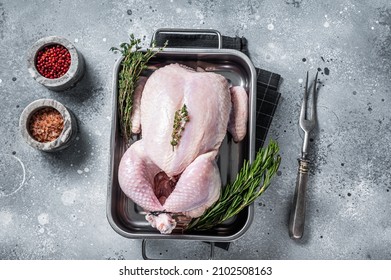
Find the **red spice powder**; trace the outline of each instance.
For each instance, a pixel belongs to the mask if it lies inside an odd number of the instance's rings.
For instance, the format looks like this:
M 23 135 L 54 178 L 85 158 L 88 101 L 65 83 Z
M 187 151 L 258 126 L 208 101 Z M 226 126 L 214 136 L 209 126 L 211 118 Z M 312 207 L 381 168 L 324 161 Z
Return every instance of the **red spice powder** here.
M 64 127 L 64 122 L 63 118 L 59 112 L 53 108 L 48 107 L 39 110 L 34 113 L 31 117 L 29 123 L 29 130 L 30 134 L 36 141 L 44 143 L 53 141 L 59 137 Z
M 39 73 L 43 76 L 50 79 L 54 79 L 58 78 L 62 76 L 69 70 L 71 62 L 71 56 L 68 50 L 62 45 L 57 44 L 55 45 L 50 45 L 45 47 L 39 51 L 36 57 L 36 67 Z

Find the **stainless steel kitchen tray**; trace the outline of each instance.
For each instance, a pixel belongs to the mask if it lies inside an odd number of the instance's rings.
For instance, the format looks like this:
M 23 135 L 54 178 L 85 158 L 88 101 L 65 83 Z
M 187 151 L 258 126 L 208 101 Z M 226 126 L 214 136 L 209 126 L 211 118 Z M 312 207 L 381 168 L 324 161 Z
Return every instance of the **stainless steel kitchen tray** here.
M 107 201 L 107 217 L 110 224 L 117 233 L 127 238 L 138 239 L 174 239 L 195 240 L 213 242 L 230 242 L 237 239 L 245 233 L 252 223 L 254 211 L 252 205 L 248 206 L 236 216 L 209 231 L 193 231 L 189 232 L 175 231 L 169 235 L 162 235 L 145 220 L 145 213 L 131 200 L 125 196 L 118 184 L 118 166 L 125 149 L 125 144 L 119 132 L 117 109 L 118 83 L 118 74 L 121 68 L 122 57 L 115 64 L 113 76 L 113 93 L 112 102 L 113 106 L 110 151 L 110 162 Z M 253 161 L 255 154 L 255 130 L 256 74 L 255 69 L 248 57 L 239 51 L 227 49 L 189 49 L 167 48 L 155 56 L 148 64 L 153 67 L 160 67 L 172 63 L 179 63 L 194 67 L 200 66 L 209 71 L 218 72 L 224 76 L 234 85 L 240 85 L 246 88 L 249 95 L 249 116 L 247 137 L 239 143 L 234 143 L 228 132 L 219 151 L 218 162 L 223 185 L 234 180 L 245 159 Z M 138 141 L 137 137 L 133 141 Z

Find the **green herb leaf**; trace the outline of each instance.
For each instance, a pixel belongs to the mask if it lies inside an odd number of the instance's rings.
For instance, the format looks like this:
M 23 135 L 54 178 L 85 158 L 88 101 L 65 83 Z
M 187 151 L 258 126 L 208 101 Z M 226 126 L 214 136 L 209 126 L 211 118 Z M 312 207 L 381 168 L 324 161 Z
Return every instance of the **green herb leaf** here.
M 136 39 L 134 35 L 130 34 L 130 43 L 121 43 L 120 48 L 112 47 L 109 51 L 117 52 L 121 52 L 123 59 L 121 65 L 122 67 L 119 74 L 118 89 L 119 87 L 118 102 L 118 110 L 120 122 L 120 128 L 121 134 L 125 139 L 127 144 L 132 134 L 132 128 L 131 117 L 133 105 L 133 94 L 137 84 L 138 79 L 142 72 L 147 68 L 147 62 L 166 46 L 166 44 L 161 48 L 156 49 L 155 42 L 153 42 L 151 47 L 144 52 L 140 51 L 141 47 L 140 44 L 142 39 Z
M 172 136 L 171 144 L 174 152 L 174 147 L 178 145 L 180 140 L 182 136 L 181 134 L 182 132 L 185 128 L 186 123 L 189 122 L 190 118 L 189 118 L 186 104 L 183 104 L 182 108 L 176 111 L 174 116 L 174 120 Z
M 208 230 L 232 217 L 236 215 L 246 207 L 255 201 L 269 186 L 271 182 L 271 178 L 275 175 L 279 168 L 281 160 L 279 154 L 279 147 L 276 141 L 271 140 L 268 146 L 259 150 L 253 163 L 251 164 L 247 161 L 245 161 L 234 182 L 226 185 L 221 191 L 219 199 L 198 218 L 192 219 L 185 230 L 185 231 L 194 230 Z

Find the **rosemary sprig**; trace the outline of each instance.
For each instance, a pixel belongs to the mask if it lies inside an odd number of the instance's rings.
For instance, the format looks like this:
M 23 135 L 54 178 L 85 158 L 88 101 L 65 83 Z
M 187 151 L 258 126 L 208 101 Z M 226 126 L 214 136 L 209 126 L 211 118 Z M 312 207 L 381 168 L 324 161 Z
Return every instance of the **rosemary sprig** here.
M 174 119 L 173 130 L 172 135 L 172 139 L 170 143 L 172 146 L 174 152 L 174 147 L 178 145 L 182 135 L 181 134 L 182 132 L 185 128 L 186 123 L 189 122 L 190 118 L 189 118 L 187 109 L 186 104 L 184 104 L 181 109 L 180 109 L 175 112 Z
M 119 114 L 121 135 L 125 138 L 126 142 L 131 138 L 132 130 L 131 116 L 133 104 L 133 94 L 139 77 L 143 70 L 147 69 L 147 63 L 155 54 L 163 49 L 166 45 L 164 47 L 156 49 L 155 42 L 152 42 L 151 48 L 148 49 L 144 52 L 139 50 L 142 48 L 140 47 L 141 39 L 136 39 L 134 35 L 130 34 L 130 43 L 124 43 L 120 44 L 120 48 L 113 47 L 109 50 L 116 52 L 119 51 L 123 57 L 121 64 L 122 67 L 119 74 L 119 79 L 118 110 Z
M 247 206 L 254 202 L 259 196 L 263 194 L 270 184 L 272 178 L 278 170 L 280 164 L 281 158 L 279 155 L 279 148 L 277 142 L 271 140 L 268 146 L 259 150 L 253 163 L 251 165 L 249 161 L 245 161 L 234 182 L 227 185 L 222 191 L 219 198 L 203 215 L 198 218 L 192 219 L 186 229 L 186 231 L 191 230 L 207 230 L 219 224 L 236 215 Z

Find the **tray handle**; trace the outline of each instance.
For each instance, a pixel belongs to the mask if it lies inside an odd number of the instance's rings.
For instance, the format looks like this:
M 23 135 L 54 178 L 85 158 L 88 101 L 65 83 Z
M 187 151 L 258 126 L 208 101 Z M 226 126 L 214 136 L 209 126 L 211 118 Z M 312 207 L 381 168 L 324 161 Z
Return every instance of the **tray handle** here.
M 147 245 L 147 239 L 143 239 L 142 242 L 142 256 L 144 260 L 171 260 L 169 259 L 157 259 L 149 258 L 147 255 L 146 249 Z M 214 242 L 206 242 L 210 244 L 210 252 L 208 260 L 213 260 L 214 258 L 214 249 L 215 245 Z
M 152 42 L 155 41 L 157 36 L 162 33 L 168 34 L 181 35 L 215 35 L 217 36 L 218 44 L 218 49 L 222 49 L 222 36 L 220 32 L 216 30 L 212 29 L 186 29 L 166 28 L 160 28 L 155 31 L 152 38 Z

